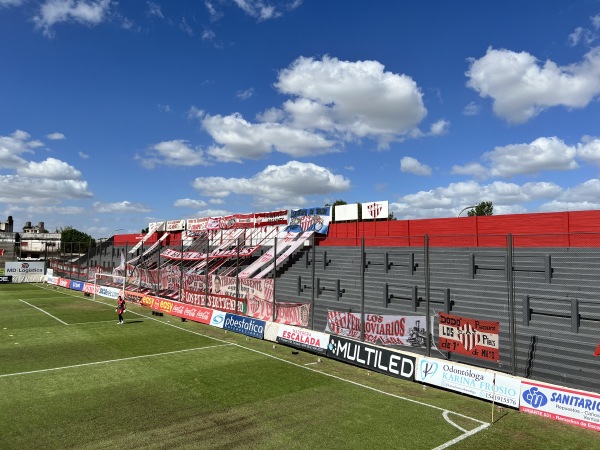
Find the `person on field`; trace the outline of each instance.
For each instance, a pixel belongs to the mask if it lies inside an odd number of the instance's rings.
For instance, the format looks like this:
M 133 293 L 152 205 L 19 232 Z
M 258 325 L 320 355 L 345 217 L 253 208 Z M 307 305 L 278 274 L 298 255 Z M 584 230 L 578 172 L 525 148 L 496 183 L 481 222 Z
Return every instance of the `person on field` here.
M 122 315 L 126 309 L 126 307 L 125 300 L 120 296 L 118 296 L 116 312 L 118 313 L 118 324 L 123 324 L 124 320 Z

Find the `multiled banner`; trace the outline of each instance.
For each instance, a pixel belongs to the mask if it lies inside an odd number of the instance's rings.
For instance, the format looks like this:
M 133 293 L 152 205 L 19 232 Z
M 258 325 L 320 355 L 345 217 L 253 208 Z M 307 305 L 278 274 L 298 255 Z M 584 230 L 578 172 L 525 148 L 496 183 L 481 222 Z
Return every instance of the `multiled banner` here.
M 223 326 L 224 329 L 249 336 L 260 339 L 263 339 L 265 327 L 265 323 L 264 321 L 236 315 L 232 314 L 226 314 Z
M 439 341 L 438 345 L 441 350 L 465 355 L 485 360 L 496 361 L 500 361 L 499 346 L 499 322 L 487 321 L 451 315 L 439 312 Z
M 521 384 L 521 395 L 520 410 L 522 411 L 596 431 L 600 431 L 600 395 L 592 393 L 574 390 L 523 380 Z
M 412 356 L 360 342 L 346 339 L 336 336 L 330 336 L 327 352 L 328 357 L 381 373 L 405 380 L 414 381 L 416 358 Z
M 520 388 L 520 380 L 516 378 L 484 369 L 480 369 L 443 360 L 421 357 L 416 375 L 416 380 L 421 382 L 484 399 L 515 408 L 519 408 Z

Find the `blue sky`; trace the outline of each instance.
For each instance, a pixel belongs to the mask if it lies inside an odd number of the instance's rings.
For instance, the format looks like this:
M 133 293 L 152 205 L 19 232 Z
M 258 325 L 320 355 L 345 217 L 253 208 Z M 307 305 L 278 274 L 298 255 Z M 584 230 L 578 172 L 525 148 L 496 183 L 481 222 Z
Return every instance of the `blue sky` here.
M 97 238 L 125 232 L 138 232 L 150 222 L 325 205 L 341 198 L 349 203 L 389 200 L 390 210 L 400 219 L 456 216 L 464 207 L 491 200 L 496 214 L 600 209 L 600 1 L 508 0 L 500 2 L 427 0 L 399 1 L 266 0 L 154 1 L 128 0 L 0 0 L 0 221 L 12 215 L 19 231 L 26 221 L 43 222 L 50 231 L 70 225 Z

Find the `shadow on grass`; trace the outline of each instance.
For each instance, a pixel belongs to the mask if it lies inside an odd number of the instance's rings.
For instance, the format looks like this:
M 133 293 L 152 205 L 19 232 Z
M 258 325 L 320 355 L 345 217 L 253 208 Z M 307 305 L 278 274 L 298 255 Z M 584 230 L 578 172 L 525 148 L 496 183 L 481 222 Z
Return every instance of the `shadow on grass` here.
M 127 320 L 126 322 L 125 320 L 123 324 L 131 324 L 142 323 L 145 321 L 143 320 Z

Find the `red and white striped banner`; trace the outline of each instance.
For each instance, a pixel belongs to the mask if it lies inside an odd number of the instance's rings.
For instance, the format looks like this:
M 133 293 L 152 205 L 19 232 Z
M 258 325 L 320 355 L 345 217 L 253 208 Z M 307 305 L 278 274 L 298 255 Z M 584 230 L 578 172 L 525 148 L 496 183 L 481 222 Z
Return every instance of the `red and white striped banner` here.
M 467 355 L 472 357 L 494 361 L 499 361 L 500 357 L 499 352 L 499 322 L 474 319 L 451 315 L 439 312 L 439 346 L 440 350 Z

